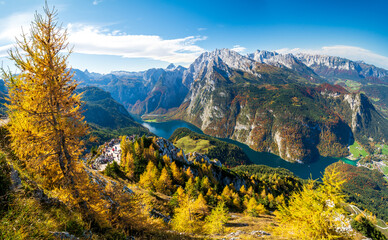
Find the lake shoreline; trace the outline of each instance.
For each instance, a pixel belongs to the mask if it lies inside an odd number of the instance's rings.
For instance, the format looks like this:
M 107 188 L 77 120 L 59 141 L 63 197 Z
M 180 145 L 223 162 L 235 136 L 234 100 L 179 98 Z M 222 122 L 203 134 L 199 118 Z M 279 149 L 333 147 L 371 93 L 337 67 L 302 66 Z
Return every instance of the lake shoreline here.
M 216 138 L 218 139 L 238 146 L 245 152 L 253 164 L 264 165 L 271 167 L 278 168 L 278 167 L 287 169 L 294 173 L 297 176 L 304 179 L 317 179 L 321 178 L 326 167 L 336 162 L 341 161 L 356 166 L 357 162 L 358 161 L 350 160 L 343 158 L 322 157 L 314 162 L 301 164 L 299 163 L 292 163 L 284 160 L 278 156 L 267 152 L 259 152 L 255 151 L 248 146 L 235 140 L 222 138 Z M 173 120 L 162 122 L 146 122 L 136 116 L 136 120 L 145 127 L 149 129 L 155 135 L 168 139 L 177 128 L 185 127 L 197 133 L 204 134 L 202 130 L 190 123 L 180 120 Z

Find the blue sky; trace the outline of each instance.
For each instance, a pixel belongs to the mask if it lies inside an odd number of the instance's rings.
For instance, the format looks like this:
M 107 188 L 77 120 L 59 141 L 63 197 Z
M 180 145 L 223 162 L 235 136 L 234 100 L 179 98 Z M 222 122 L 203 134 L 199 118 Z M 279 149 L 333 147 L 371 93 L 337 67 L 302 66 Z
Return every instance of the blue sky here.
M 230 48 L 245 54 L 260 49 L 282 52 L 305 52 L 341 56 L 356 60 L 361 60 L 388 69 L 388 1 L 382 0 L 359 1 L 335 0 L 312 0 L 308 1 L 296 0 L 222 0 L 199 0 L 193 1 L 181 0 L 48 0 L 49 5 L 55 5 L 59 12 L 58 18 L 69 31 L 69 41 L 75 48 L 69 62 L 72 67 L 84 70 L 105 73 L 116 70 L 138 71 L 154 67 L 165 67 L 171 62 L 187 66 L 200 54 L 205 51 L 211 51 L 217 48 Z M 6 50 L 14 43 L 14 37 L 19 35 L 21 26 L 27 30 L 35 11 L 42 12 L 43 0 L 0 0 L 0 59 L 5 67 L 11 63 L 5 58 Z

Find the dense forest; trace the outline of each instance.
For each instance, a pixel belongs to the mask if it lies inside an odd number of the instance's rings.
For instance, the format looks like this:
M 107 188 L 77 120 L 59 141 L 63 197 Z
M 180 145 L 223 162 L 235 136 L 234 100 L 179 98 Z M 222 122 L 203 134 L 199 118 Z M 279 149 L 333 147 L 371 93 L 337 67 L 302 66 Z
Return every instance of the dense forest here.
M 370 170 L 366 168 L 362 167 L 357 167 L 347 164 L 339 162 L 334 165 L 342 172 L 341 177 L 346 180 L 346 182 L 343 189 L 347 196 L 349 202 L 353 202 L 364 209 L 367 209 L 372 212 L 378 217 L 384 220 L 384 221 L 388 221 L 388 182 L 384 178 L 383 174 L 375 170 Z

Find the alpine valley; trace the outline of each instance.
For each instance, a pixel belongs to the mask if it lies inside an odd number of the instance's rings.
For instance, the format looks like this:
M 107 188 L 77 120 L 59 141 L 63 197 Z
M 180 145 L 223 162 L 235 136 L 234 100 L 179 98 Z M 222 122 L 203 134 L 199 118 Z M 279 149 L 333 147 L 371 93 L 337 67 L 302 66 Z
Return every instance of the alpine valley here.
M 165 69 L 151 69 L 141 72 L 127 72 L 121 71 L 103 75 L 74 69 L 74 76 L 84 86 L 95 86 L 108 92 L 132 114 L 141 116 L 145 120 L 159 121 L 182 120 L 193 124 L 202 130 L 205 134 L 221 138 L 229 138 L 246 144 L 254 150 L 273 153 L 290 162 L 308 163 L 316 160 L 319 156 L 342 157 L 350 155 L 348 146 L 356 142 L 373 154 L 376 145 L 384 144 L 388 139 L 387 101 L 388 79 L 388 71 L 362 62 L 357 62 L 342 58 L 329 56 L 300 54 L 283 54 L 267 51 L 257 51 L 251 54 L 243 55 L 229 49 L 218 49 L 201 54 L 188 68 L 171 64 Z

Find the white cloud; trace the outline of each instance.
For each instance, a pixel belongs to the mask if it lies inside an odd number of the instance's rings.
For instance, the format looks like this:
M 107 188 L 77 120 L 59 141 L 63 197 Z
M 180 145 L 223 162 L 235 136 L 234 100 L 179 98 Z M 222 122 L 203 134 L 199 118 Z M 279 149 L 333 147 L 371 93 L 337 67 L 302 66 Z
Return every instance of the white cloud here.
M 15 37 L 19 37 L 22 32 L 22 27 L 25 32 L 29 31 L 29 27 L 31 22 L 33 19 L 33 14 L 29 13 L 15 13 L 5 18 L 1 18 L 0 21 L 0 41 L 14 42 L 15 38 Z
M 93 5 L 97 5 L 103 1 L 104 0 L 94 0 L 93 3 Z
M 33 14 L 29 13 L 15 13 L 7 17 L 0 19 L 0 57 L 4 57 L 8 55 L 7 51 L 12 48 L 16 37 L 19 38 L 22 32 L 22 28 L 25 32 L 28 32 L 30 24 L 33 19 Z M 4 1 L 0 1 L 0 5 L 1 4 L 5 3 Z
M 196 45 L 197 41 L 205 40 L 207 37 L 191 36 L 175 39 L 163 39 L 159 36 L 155 35 L 130 35 L 117 31 L 111 31 L 92 26 L 80 25 L 76 25 L 68 24 L 69 34 L 69 38 L 70 44 L 74 45 L 74 52 L 88 54 L 111 55 L 119 56 L 127 58 L 145 58 L 169 62 L 176 63 L 191 63 L 199 55 L 206 50 Z
M 239 52 L 240 53 L 245 51 L 246 49 L 246 48 L 239 45 L 235 45 L 231 50 L 236 51 L 234 52 Z
M 199 31 L 204 31 L 208 29 L 206 28 L 202 28 L 204 27 L 196 29 Z
M 10 45 L 0 46 L 0 57 L 4 57 L 8 56 L 8 52 L 6 52 L 14 46 L 12 44 L 8 44 Z
M 363 61 L 370 64 L 387 69 L 388 69 L 388 57 L 380 55 L 369 50 L 358 47 L 353 46 L 339 45 L 332 46 L 325 46 L 319 49 L 305 49 L 297 48 L 291 49 L 285 48 L 276 50 L 276 52 L 281 53 L 298 53 L 317 54 L 333 56 L 337 56 L 350 59 L 356 61 Z

